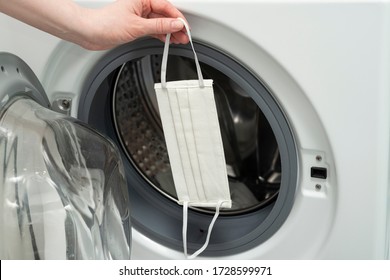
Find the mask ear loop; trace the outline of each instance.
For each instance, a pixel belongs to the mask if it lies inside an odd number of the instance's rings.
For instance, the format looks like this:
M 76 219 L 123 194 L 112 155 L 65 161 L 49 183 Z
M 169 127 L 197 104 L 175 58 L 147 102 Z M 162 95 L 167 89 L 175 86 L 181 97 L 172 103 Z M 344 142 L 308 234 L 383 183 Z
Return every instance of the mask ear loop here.
M 166 75 L 168 56 L 170 42 L 170 38 L 171 34 L 170 33 L 166 35 L 165 45 L 164 46 L 162 62 L 161 71 L 161 84 L 162 88 L 166 88 Z M 194 48 L 189 27 L 185 20 L 181 18 L 177 19 L 182 21 L 184 25 L 194 54 L 194 58 L 199 82 L 199 86 L 203 89 L 204 85 L 203 77 L 197 55 Z
M 187 251 L 187 234 L 188 214 L 188 201 L 184 201 L 183 206 L 183 232 L 182 230 L 183 237 L 183 241 L 184 253 L 187 259 L 194 259 L 206 249 L 209 243 L 210 238 L 212 230 L 220 212 L 220 209 L 224 201 L 219 201 L 216 206 L 216 211 L 211 222 L 209 226 L 207 235 L 206 240 L 203 246 L 194 253 L 192 255 L 188 256 Z

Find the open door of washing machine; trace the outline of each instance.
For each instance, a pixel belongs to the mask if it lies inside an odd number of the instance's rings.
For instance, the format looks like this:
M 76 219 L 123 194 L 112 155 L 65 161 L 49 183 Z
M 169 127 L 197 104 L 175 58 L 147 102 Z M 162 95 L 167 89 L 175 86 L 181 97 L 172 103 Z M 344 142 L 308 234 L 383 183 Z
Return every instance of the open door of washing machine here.
M 127 186 L 120 157 L 115 146 L 104 136 L 77 120 L 50 110 L 50 105 L 43 88 L 31 69 L 17 56 L 7 53 L 0 53 L 0 237 L 0 259 L 129 259 L 131 242 L 130 217 Z

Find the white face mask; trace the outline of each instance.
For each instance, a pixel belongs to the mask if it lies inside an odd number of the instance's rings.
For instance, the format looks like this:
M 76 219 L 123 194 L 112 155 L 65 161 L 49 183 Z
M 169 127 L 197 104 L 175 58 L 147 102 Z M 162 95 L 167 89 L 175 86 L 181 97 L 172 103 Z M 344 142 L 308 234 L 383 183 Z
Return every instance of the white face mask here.
M 212 80 L 204 80 L 191 38 L 190 32 L 186 22 L 181 19 L 185 25 L 195 57 L 195 61 L 199 80 L 186 80 L 170 82 L 166 82 L 166 70 L 170 37 L 167 33 L 162 62 L 161 77 L 161 84 L 155 84 L 155 89 L 172 171 L 179 204 L 183 206 L 183 238 L 184 254 L 189 258 L 194 258 L 206 249 L 213 226 L 219 214 L 220 208 L 231 208 L 231 201 L 223 147 L 218 120 L 212 85 Z M 188 210 L 188 206 L 215 208 L 216 212 L 210 224 L 205 243 L 201 248 L 192 255 L 188 257 L 186 242 Z

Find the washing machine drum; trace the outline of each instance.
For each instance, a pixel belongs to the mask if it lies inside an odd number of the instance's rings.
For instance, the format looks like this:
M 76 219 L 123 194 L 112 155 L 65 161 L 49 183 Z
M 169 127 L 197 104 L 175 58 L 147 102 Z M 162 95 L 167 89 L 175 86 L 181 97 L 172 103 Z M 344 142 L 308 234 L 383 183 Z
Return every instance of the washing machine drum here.
M 1 161 L 0 176 L 0 259 L 130 259 L 130 218 L 127 187 L 120 158 L 115 146 L 103 136 L 81 122 L 50 110 L 48 100 L 41 85 L 29 67 L 16 56 L 0 52 L 0 157 Z
M 226 161 L 226 166 L 230 179 L 230 189 L 233 203 L 231 209 L 225 210 L 225 214 L 238 214 L 263 207 L 273 201 L 279 192 L 281 176 L 281 164 L 278 146 L 272 130 L 258 106 L 235 82 L 213 68 L 208 66 L 203 66 L 203 72 L 209 77 L 213 77 L 214 83 L 216 102 L 218 109 Z M 151 74 L 154 81 L 159 81 L 161 56 L 156 55 L 143 58 L 139 61 L 130 61 L 124 64 L 118 73 L 116 82 L 113 89 L 114 117 L 115 127 L 123 148 L 132 164 L 154 188 L 174 201 L 177 199 L 166 146 L 164 139 L 154 91 L 148 90 L 143 93 L 145 79 L 140 78 Z M 184 80 L 188 77 L 196 77 L 193 60 L 185 57 L 175 56 L 170 59 L 171 68 L 168 72 L 168 77 L 172 80 Z M 197 209 L 202 212 L 208 209 Z
M 297 169 L 297 159 L 295 146 L 291 130 L 281 109 L 261 80 L 247 69 L 237 60 L 215 48 L 195 42 L 195 48 L 200 61 L 203 74 L 206 79 L 213 79 L 213 85 L 223 143 L 232 202 L 232 208 L 223 211 L 214 228 L 209 245 L 203 255 L 216 256 L 223 256 L 247 250 L 265 241 L 280 228 L 290 212 L 296 187 Z M 96 66 L 87 82 L 80 100 L 78 117 L 114 139 L 120 148 L 123 158 L 131 200 L 133 224 L 137 230 L 156 241 L 171 248 L 182 250 L 181 230 L 182 214 L 180 206 L 176 203 L 177 199 L 153 84 L 160 82 L 160 73 L 162 54 L 162 45 L 155 40 L 145 39 L 124 46 L 108 53 Z M 192 52 L 189 46 L 176 45 L 171 47 L 168 61 L 167 80 L 181 80 L 198 79 Z M 204 242 L 208 227 L 214 211 L 206 208 L 192 208 L 189 214 L 188 225 L 188 243 L 189 251 L 193 251 L 200 247 Z

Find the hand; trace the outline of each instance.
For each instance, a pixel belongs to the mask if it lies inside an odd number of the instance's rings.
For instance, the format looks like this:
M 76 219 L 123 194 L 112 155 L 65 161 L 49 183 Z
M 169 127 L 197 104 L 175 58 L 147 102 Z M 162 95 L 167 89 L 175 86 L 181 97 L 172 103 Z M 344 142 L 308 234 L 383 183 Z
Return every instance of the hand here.
M 136 39 L 143 36 L 149 35 L 164 41 L 166 33 L 172 33 L 171 40 L 172 43 L 188 43 L 188 40 L 183 23 L 176 18 L 180 17 L 184 19 L 183 14 L 179 11 L 169 2 L 165 0 L 119 0 L 109 5 L 97 10 L 85 10 L 85 14 L 86 24 L 84 28 L 79 30 L 85 40 L 80 41 L 79 44 L 88 49 L 107 49 Z
M 77 44 L 87 49 L 94 50 L 100 50 L 109 49 L 147 35 L 153 36 L 163 41 L 165 40 L 165 34 L 171 33 L 171 43 L 188 43 L 188 39 L 182 22 L 177 20 L 178 16 L 184 18 L 183 14 L 170 3 L 166 0 L 118 0 L 107 5 L 99 9 L 90 9 L 79 6 L 72 0 L 38 0 L 20 1 L 0 0 L 0 11 L 46 32 L 63 39 Z

